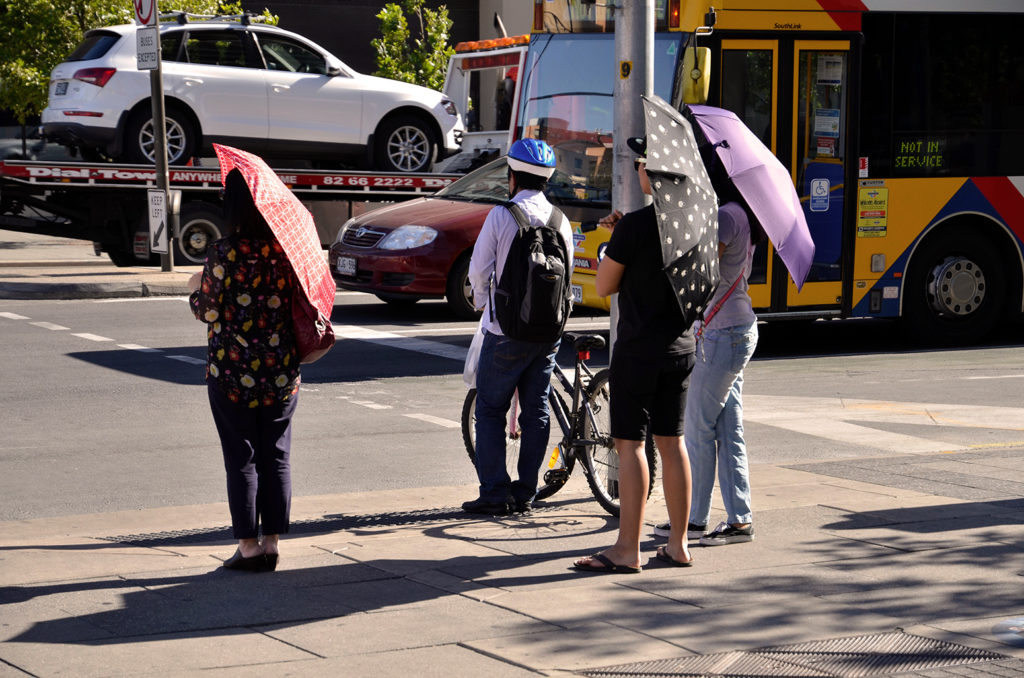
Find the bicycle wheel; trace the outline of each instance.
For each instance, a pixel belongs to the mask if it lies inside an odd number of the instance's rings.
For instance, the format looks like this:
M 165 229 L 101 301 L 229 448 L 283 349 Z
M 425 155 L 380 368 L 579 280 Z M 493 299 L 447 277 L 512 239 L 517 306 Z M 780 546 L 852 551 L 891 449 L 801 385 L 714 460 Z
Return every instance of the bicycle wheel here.
M 559 447 L 557 456 L 553 444 L 542 464 L 536 499 L 540 500 L 550 497 L 565 485 L 575 463 L 575 457 L 566 454 Z M 518 463 L 521 438 L 515 418 L 518 413 L 518 395 L 514 395 L 512 404 L 510 408 L 512 428 L 506 422 L 506 468 L 510 478 L 518 478 Z M 472 464 L 476 467 L 475 440 L 475 409 L 477 390 L 471 388 L 464 401 L 461 421 L 464 444 Z M 555 407 L 567 408 L 560 402 L 555 401 L 560 397 L 552 390 L 549 395 L 549 407 L 553 430 L 558 431 L 558 421 L 555 411 Z
M 609 370 L 605 369 L 594 375 L 586 390 L 586 406 L 583 413 L 583 438 L 596 442 L 585 447 L 586 458 L 584 462 L 588 484 L 600 505 L 613 516 L 619 516 L 619 460 L 610 432 Z M 648 497 L 653 488 L 657 470 L 657 453 L 652 439 L 649 435 L 644 448 L 650 473 L 649 478 Z

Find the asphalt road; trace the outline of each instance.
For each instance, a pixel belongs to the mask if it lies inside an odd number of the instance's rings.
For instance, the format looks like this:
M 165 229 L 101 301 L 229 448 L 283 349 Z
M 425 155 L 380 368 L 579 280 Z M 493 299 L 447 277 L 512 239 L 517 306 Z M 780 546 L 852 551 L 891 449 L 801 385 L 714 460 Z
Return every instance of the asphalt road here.
M 224 492 L 219 450 L 203 384 L 204 328 L 190 316 L 184 298 L 140 298 L 120 300 L 0 301 L 0 331 L 7 342 L 0 389 L 5 434 L 0 443 L 0 520 L 18 519 L 223 501 Z M 1021 347 L 1011 332 L 986 345 L 954 350 L 933 350 L 904 345 L 890 323 L 839 322 L 762 325 L 762 341 L 745 377 L 747 427 L 752 463 L 790 463 L 1001 446 L 1024 446 L 1024 410 L 1019 406 L 1024 373 Z M 294 491 L 303 496 L 392 488 L 417 488 L 472 484 L 475 478 L 464 452 L 458 423 L 465 391 L 461 378 L 462 360 L 475 326 L 452 318 L 442 302 L 424 302 L 398 311 L 364 294 L 340 293 L 333 313 L 340 342 L 326 358 L 304 369 L 294 440 Z M 608 315 L 580 312 L 571 321 L 572 329 L 607 330 Z M 590 363 L 597 368 L 607 363 L 607 353 L 597 353 Z

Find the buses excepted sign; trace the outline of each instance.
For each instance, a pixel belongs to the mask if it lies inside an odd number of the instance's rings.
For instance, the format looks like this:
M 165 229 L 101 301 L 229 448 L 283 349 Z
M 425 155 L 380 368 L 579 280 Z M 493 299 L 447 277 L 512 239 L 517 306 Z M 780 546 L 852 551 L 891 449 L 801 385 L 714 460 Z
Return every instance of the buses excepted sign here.
M 137 70 L 153 70 L 158 68 L 158 56 L 159 42 L 158 27 L 154 26 L 150 27 L 142 27 L 138 28 L 136 33 L 137 49 Z

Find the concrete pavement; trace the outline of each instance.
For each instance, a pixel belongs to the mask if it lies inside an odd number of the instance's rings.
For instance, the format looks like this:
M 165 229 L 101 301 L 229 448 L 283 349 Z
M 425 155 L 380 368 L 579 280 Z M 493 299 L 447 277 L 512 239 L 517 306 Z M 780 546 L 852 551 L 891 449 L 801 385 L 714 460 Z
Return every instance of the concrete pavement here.
M 658 539 L 644 538 L 645 568 L 640 575 L 593 575 L 570 570 L 572 559 L 598 550 L 614 540 L 616 523 L 598 507 L 578 470 L 567 487 L 524 518 L 483 518 L 464 515 L 455 507 L 476 493 L 470 485 L 295 498 L 292 533 L 284 539 L 278 572 L 254 574 L 224 571 L 219 564 L 234 551 L 225 503 L 0 522 L 0 676 L 381 676 L 694 676 L 1024 676 L 1024 473 L 1019 462 L 1024 445 L 960 451 L 782 465 L 755 464 L 752 469 L 756 539 L 748 544 L 692 549 L 696 566 L 680 570 L 652 559 Z M 10 298 L 18 282 L 42 285 L 136 285 L 153 276 L 188 276 L 190 272 L 102 267 L 90 278 L 75 254 L 59 266 L 13 265 L 7 255 L 48 245 L 0 248 L 0 298 Z M 649 503 L 647 523 L 665 520 L 660 492 Z M 716 498 L 714 521 L 725 517 Z
M 97 256 L 89 242 L 28 234 L 0 230 L 0 299 L 46 299 L 101 298 L 156 296 L 188 294 L 187 282 L 190 275 L 201 266 L 175 266 L 173 271 L 165 272 L 158 266 L 117 268 L 106 255 Z
M 587 575 L 570 570 L 572 558 L 598 550 L 614 538 L 615 522 L 602 512 L 580 476 L 529 516 L 503 519 L 470 517 L 455 509 L 475 488 L 446 487 L 295 498 L 293 532 L 283 542 L 278 572 L 257 574 L 226 571 L 218 567 L 233 551 L 225 503 L 0 523 L 0 676 L 211 675 L 349 676 L 710 675 L 860 676 L 865 675 L 965 676 L 1024 675 L 1024 610 L 1021 547 L 1024 536 L 1024 502 L 1007 492 L 1020 481 L 1019 449 L 946 456 L 961 468 L 948 494 L 976 494 L 975 500 L 934 494 L 936 455 L 907 463 L 890 486 L 831 476 L 838 463 L 821 463 L 806 469 L 754 466 L 756 539 L 748 544 L 693 549 L 694 568 L 668 568 L 652 558 L 640 575 Z M 648 523 L 665 518 L 658 496 L 650 503 Z M 652 555 L 658 540 L 645 538 L 645 555 Z

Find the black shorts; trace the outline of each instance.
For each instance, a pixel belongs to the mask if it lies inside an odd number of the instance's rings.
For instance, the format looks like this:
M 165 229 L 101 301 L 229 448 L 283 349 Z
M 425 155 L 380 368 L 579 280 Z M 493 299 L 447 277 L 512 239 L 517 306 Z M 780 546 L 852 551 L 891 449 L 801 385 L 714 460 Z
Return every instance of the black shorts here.
M 659 361 L 650 361 L 631 356 L 619 356 L 613 352 L 610 374 L 610 408 L 611 436 L 626 440 L 645 440 L 649 426 L 652 434 L 660 436 L 682 436 L 687 389 L 690 375 L 695 363 L 695 354 L 691 353 L 666 356 Z

